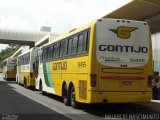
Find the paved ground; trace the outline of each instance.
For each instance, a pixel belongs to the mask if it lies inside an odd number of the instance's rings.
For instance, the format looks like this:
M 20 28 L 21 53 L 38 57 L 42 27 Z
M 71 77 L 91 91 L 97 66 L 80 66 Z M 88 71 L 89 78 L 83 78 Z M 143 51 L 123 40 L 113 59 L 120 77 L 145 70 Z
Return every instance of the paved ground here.
M 18 117 L 18 120 L 67 120 L 71 119 L 76 120 L 101 120 L 118 117 L 118 118 L 123 117 L 123 118 L 127 116 L 131 119 L 136 119 L 141 118 L 141 115 L 146 115 L 142 117 L 145 118 L 148 114 L 151 120 L 153 118 L 157 119 L 160 119 L 160 105 L 159 101 L 154 101 L 150 103 L 125 104 L 99 105 L 85 105 L 81 106 L 81 108 L 77 110 L 70 107 L 66 106 L 62 103 L 61 98 L 50 94 L 43 96 L 39 91 L 28 89 L 16 84 L 14 81 L 8 82 L 10 81 L 5 81 L 2 79 L 2 75 L 0 73 L 0 119 L 5 120 L 7 120 L 6 117 L 14 118 Z M 112 116 L 115 115 L 117 116 Z
M 34 119 L 41 120 L 69 120 L 68 118 L 46 107 L 34 101 L 15 91 L 16 88 L 13 87 L 7 84 L 16 85 L 15 82 L 10 82 L 0 81 L 0 114 L 0 119 L 5 120 L 5 117 L 14 117 L 18 116 L 18 120 L 36 120 Z

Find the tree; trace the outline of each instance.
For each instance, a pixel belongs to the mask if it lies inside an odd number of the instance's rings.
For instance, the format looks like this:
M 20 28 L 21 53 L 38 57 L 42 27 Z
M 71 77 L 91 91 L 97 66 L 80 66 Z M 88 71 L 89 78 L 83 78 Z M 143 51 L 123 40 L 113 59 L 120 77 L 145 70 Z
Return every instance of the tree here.
M 11 44 L 9 44 L 7 48 L 1 50 L 0 53 L 0 67 L 4 66 L 3 65 L 3 61 L 15 53 L 21 46 L 13 43 Z

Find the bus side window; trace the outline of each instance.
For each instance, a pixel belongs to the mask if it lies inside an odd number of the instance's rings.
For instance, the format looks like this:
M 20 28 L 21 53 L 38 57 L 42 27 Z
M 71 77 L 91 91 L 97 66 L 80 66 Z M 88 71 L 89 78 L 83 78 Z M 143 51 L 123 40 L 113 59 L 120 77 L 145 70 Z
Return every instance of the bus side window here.
M 54 48 L 53 57 L 54 59 L 56 56 L 56 50 L 57 46 L 56 48 L 57 44 L 54 44 L 53 47 Z
M 72 54 L 76 54 L 77 52 L 78 39 L 78 36 L 74 36 L 72 42 L 72 51 L 71 49 Z
M 24 64 L 24 56 L 22 56 L 22 64 Z
M 65 41 L 64 51 L 63 52 L 63 56 L 66 56 L 67 54 L 67 49 L 68 45 L 67 47 L 68 43 L 68 40 L 67 39 L 63 41 Z
M 23 66 L 25 63 L 25 56 L 23 55 L 22 59 L 23 57 Z
M 25 56 L 25 64 L 27 64 L 27 53 Z
M 89 33 L 91 32 L 87 31 L 85 32 L 85 36 L 83 44 L 83 53 L 84 53 L 88 52 L 89 46 L 89 41 L 90 37 L 89 39 Z
M 59 53 L 60 49 L 59 51 L 60 45 L 59 43 L 56 43 L 54 47 L 55 47 L 55 52 L 54 52 L 55 54 L 55 58 L 58 58 L 59 57 Z
M 19 65 L 21 65 L 21 55 L 19 58 Z
M 28 63 L 29 65 L 30 57 L 30 51 L 28 54 Z
M 23 63 L 23 59 L 21 55 L 21 66 Z
M 68 43 L 67 47 L 68 45 L 67 50 L 67 55 L 71 55 L 71 51 L 72 43 L 72 38 L 70 38 L 68 39 Z
M 29 53 L 27 53 L 26 58 L 26 63 L 29 64 Z
M 53 58 L 52 54 L 53 46 L 49 46 L 49 59 L 52 59 Z
M 50 59 L 49 58 L 49 47 L 47 47 L 46 50 L 46 60 Z
M 50 49 L 50 46 L 48 46 L 47 49 L 47 60 L 51 59 L 50 58 L 50 51 L 49 53 Z
M 44 49 L 42 49 L 42 53 L 40 57 L 41 59 L 39 60 L 43 61 L 44 57 Z
M 60 57 L 63 57 L 64 55 L 64 50 L 66 45 L 66 41 L 61 41 L 60 44 Z
M 84 35 L 82 34 L 81 33 L 78 37 L 78 53 L 82 53 L 83 47 L 83 43 Z
M 41 63 L 43 61 L 43 57 L 44 51 L 42 48 L 42 53 L 40 57 Z
M 42 63 L 43 59 L 43 48 L 42 50 L 41 48 L 42 52 L 40 56 L 40 60 Z
M 19 57 L 19 65 L 21 65 L 21 57 Z
M 23 56 L 21 56 L 21 65 L 23 65 Z
M 26 55 L 26 64 L 28 64 L 28 60 L 29 56 L 28 58 L 28 52 Z
M 24 64 L 27 64 L 27 54 L 25 54 L 24 57 Z
M 46 52 L 46 48 L 44 48 L 44 59 L 42 60 L 46 60 L 46 56 L 47 56 Z
M 62 55 L 63 45 L 63 41 L 61 41 L 60 44 L 60 58 Z
M 25 53 L 23 56 L 23 64 L 25 64 Z
M 51 54 L 52 52 L 52 58 L 54 59 L 55 48 L 53 44 L 52 45 L 52 49 Z
M 24 54 L 23 57 L 23 64 L 25 64 L 25 55 L 27 54 Z

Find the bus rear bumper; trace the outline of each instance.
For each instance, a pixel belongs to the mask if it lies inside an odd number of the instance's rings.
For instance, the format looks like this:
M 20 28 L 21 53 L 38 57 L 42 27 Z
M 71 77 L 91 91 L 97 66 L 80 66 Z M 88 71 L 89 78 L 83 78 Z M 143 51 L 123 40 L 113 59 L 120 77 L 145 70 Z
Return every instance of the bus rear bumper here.
M 130 103 L 145 102 L 151 102 L 151 99 L 152 93 L 148 91 L 149 92 L 99 92 L 89 91 L 91 92 L 90 97 L 91 98 L 90 101 L 92 103 Z

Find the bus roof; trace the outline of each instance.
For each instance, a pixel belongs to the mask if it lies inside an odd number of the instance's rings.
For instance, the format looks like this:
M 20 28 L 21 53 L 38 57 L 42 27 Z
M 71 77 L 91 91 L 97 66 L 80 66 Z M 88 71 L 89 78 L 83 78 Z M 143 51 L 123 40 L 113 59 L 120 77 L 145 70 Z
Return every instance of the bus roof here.
M 39 48 L 37 47 L 31 47 L 33 48 L 29 49 L 26 51 L 18 55 L 17 57 L 21 56 L 27 53 L 32 51 L 34 48 Z
M 91 27 L 91 24 L 93 24 L 97 21 L 92 21 L 91 23 L 83 25 L 83 26 L 72 29 L 67 32 L 52 40 L 48 43 L 47 43 L 41 47 L 46 46 L 47 46 L 53 43 L 63 39 L 70 36 L 75 34 L 80 31 L 83 30 L 87 29 Z
M 43 47 L 47 46 L 53 43 L 58 42 L 58 41 L 70 36 L 75 34 L 80 31 L 90 28 L 92 24 L 97 23 L 95 22 L 99 19 L 93 21 L 88 24 L 86 24 L 80 27 L 72 29 L 65 33 L 54 39 L 40 47 L 40 48 Z M 105 18 L 100 18 L 103 19 L 117 19 L 115 18 L 107 18 L 103 17 Z M 139 22 L 143 22 L 141 21 L 136 21 Z M 133 21 L 135 21 L 134 19 Z
M 4 62 L 10 59 L 17 59 L 17 57 L 9 57 L 4 60 L 2 61 Z

